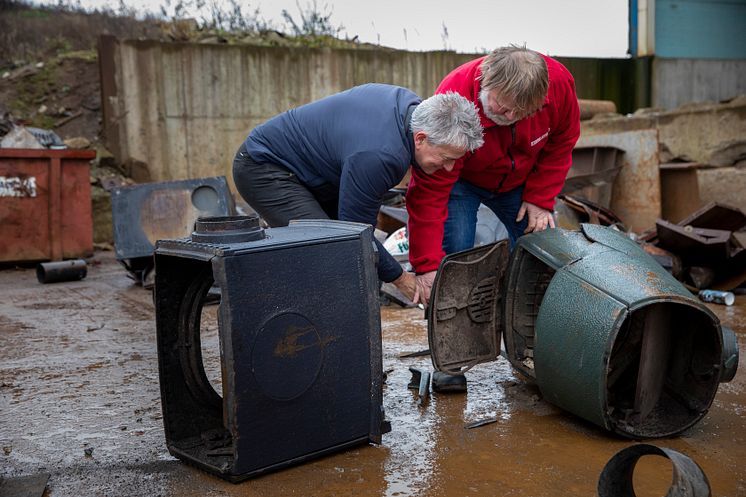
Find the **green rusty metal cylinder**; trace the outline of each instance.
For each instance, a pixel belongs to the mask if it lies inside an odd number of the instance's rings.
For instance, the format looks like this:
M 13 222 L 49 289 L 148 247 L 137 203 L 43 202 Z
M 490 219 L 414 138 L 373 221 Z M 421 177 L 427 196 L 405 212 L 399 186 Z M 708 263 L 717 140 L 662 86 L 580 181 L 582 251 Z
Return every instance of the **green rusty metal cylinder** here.
M 580 231 L 550 230 L 523 236 L 512 253 L 506 276 L 503 319 L 502 325 L 508 359 L 514 367 L 535 380 L 546 400 L 581 417 L 618 434 L 634 438 L 664 437 L 681 432 L 699 421 L 710 407 L 720 382 L 733 378 L 738 361 L 738 352 L 732 331 L 721 326 L 717 317 L 630 239 L 613 229 L 585 223 Z
M 666 437 L 681 432 L 699 421 L 710 407 L 720 382 L 732 380 L 738 365 L 738 348 L 734 333 L 720 324 L 716 316 L 629 238 L 612 229 L 584 223 L 579 231 L 553 229 L 522 236 L 510 255 L 507 240 L 445 256 L 434 279 L 428 314 L 428 335 L 434 367 L 449 374 L 460 374 L 480 363 L 494 361 L 499 357 L 501 336 L 505 344 L 505 355 L 515 369 L 536 382 L 547 401 L 613 432 L 632 438 Z

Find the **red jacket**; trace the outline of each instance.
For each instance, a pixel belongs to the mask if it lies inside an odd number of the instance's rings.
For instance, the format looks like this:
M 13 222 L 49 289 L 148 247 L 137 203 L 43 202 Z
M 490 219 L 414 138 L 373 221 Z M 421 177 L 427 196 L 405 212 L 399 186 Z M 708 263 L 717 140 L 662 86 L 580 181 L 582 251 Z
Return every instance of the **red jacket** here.
M 460 178 L 482 188 L 494 191 L 509 191 L 525 183 L 522 200 L 546 209 L 553 209 L 555 195 L 560 193 L 572 161 L 571 153 L 580 133 L 579 109 L 573 77 L 564 66 L 550 57 L 544 56 L 548 67 L 549 83 L 548 93 L 542 109 L 534 114 L 515 123 L 515 139 L 512 130 L 513 126 L 498 126 L 484 115 L 479 96 L 481 87 L 477 77 L 481 74 L 480 66 L 484 58 L 473 60 L 457 68 L 444 78 L 435 93 L 454 91 L 466 97 L 477 105 L 484 130 L 484 145 L 472 153 L 468 153 L 456 163 L 452 171 L 441 170 L 430 176 L 414 167 L 406 198 L 409 215 L 409 228 L 410 262 L 418 273 L 436 270 L 444 255 L 442 245 L 448 198 L 453 184 Z

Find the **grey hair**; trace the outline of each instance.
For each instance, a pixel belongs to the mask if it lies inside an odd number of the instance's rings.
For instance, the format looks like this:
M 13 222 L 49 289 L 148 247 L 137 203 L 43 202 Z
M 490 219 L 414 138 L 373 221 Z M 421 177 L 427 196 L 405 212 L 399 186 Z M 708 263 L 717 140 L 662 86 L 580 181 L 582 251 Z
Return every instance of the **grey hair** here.
M 428 142 L 434 145 L 442 145 L 451 146 L 469 151 L 474 151 L 484 144 L 483 131 L 475 104 L 454 91 L 441 94 L 437 94 L 422 101 L 416 108 L 411 117 L 410 128 L 413 134 L 421 131 L 426 134 Z
M 523 46 L 510 45 L 495 49 L 485 58 L 480 67 L 481 71 L 480 80 L 482 89 L 489 91 L 496 89 L 502 94 L 513 99 L 519 111 L 530 111 L 541 107 L 547 93 L 549 84 L 548 73 L 546 62 L 540 54 Z

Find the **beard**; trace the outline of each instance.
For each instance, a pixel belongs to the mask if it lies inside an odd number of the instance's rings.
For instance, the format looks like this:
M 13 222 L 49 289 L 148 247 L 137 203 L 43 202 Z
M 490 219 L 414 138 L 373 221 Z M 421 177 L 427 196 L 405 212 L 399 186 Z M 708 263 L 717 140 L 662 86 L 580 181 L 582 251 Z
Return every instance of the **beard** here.
M 482 109 L 486 117 L 498 125 L 503 126 L 507 126 L 512 124 L 520 120 L 516 118 L 513 119 L 509 119 L 502 115 L 496 114 L 489 110 L 488 99 L 489 91 L 481 88 L 479 96 L 479 99 L 482 106 Z

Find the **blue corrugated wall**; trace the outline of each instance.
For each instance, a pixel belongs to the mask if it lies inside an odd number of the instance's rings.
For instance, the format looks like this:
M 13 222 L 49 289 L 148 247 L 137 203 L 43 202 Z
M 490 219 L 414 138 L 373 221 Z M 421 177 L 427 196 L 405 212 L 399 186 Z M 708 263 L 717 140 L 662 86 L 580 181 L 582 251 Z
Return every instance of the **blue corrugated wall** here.
M 746 0 L 655 0 L 655 53 L 656 57 L 673 58 L 720 59 L 746 59 Z

